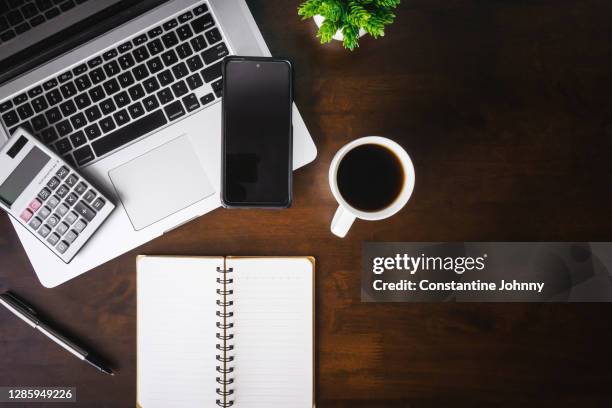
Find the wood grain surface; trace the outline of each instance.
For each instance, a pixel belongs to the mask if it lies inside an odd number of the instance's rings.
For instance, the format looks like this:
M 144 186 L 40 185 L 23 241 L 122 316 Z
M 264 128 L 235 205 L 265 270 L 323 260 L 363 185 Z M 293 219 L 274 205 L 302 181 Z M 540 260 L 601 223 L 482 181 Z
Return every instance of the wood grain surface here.
M 319 45 L 313 21 L 301 21 L 295 13 L 299 1 L 252 0 L 248 2 L 273 55 L 291 58 L 296 68 L 296 101 L 320 151 L 316 161 L 295 173 L 294 206 L 286 211 L 232 211 L 219 209 L 53 290 L 41 287 L 5 214 L 0 217 L 0 291 L 10 289 L 29 300 L 53 321 L 111 361 L 121 372 L 111 379 L 75 359 L 5 311 L 0 309 L 0 386 L 77 386 L 78 402 L 65 407 L 133 407 L 135 403 L 135 257 L 139 254 L 247 255 L 314 255 L 317 260 L 317 402 L 320 407 L 453 407 L 493 406 L 584 407 L 607 406 L 612 395 L 611 304 L 360 304 L 360 254 L 363 241 L 612 241 L 612 163 L 612 2 L 605 0 L 404 0 L 384 39 L 362 38 L 360 48 L 352 53 L 335 44 Z M 383 135 L 400 142 L 410 154 L 416 167 L 416 189 L 408 206 L 391 220 L 356 223 L 345 240 L 333 237 L 328 228 L 336 206 L 328 187 L 327 170 L 334 153 L 345 143 L 365 135 Z

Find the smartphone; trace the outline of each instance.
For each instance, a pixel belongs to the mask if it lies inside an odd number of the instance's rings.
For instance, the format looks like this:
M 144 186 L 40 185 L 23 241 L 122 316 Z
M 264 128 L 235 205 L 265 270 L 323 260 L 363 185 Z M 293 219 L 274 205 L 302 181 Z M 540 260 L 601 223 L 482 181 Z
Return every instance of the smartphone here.
M 287 208 L 292 204 L 292 110 L 293 102 L 292 79 L 293 75 L 291 63 L 286 60 L 262 57 L 244 57 L 232 56 L 225 59 L 223 65 L 222 140 L 221 197 L 223 206 L 230 208 Z

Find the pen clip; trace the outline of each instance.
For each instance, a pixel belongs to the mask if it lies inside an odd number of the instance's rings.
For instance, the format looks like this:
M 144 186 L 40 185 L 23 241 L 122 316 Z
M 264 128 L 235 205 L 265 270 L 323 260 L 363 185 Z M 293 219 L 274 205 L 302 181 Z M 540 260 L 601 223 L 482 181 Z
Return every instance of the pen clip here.
M 0 297 L 2 297 L 9 301 L 14 303 L 18 306 L 26 310 L 33 315 L 37 315 L 37 313 L 31 306 L 26 303 L 21 299 L 14 294 L 8 291 L 0 295 Z

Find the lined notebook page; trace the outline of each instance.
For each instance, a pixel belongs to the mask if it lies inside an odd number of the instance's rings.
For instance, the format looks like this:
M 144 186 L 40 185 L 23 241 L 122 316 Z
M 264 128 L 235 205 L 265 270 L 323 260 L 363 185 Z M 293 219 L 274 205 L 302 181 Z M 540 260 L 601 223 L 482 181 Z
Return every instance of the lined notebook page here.
M 234 406 L 240 408 L 313 407 L 313 281 L 314 265 L 308 258 L 227 258 L 226 265 L 234 268 L 233 276 L 234 280 L 234 347 Z
M 216 291 L 216 267 L 223 267 L 224 258 L 188 257 L 147 257 L 139 257 L 137 265 L 137 300 L 138 330 L 137 341 L 138 377 L 137 402 L 143 408 L 187 408 L 216 406 L 216 358 Z

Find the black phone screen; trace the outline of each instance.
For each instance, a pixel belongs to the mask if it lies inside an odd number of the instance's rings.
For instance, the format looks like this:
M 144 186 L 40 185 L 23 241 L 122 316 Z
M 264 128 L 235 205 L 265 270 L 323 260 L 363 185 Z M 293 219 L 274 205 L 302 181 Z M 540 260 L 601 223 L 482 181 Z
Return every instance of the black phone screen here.
M 223 132 L 222 195 L 225 206 L 254 206 L 285 207 L 290 205 L 291 199 L 292 153 L 292 83 L 292 69 L 289 61 L 260 58 L 246 58 L 235 57 L 226 59 L 224 66 L 223 115 Z

